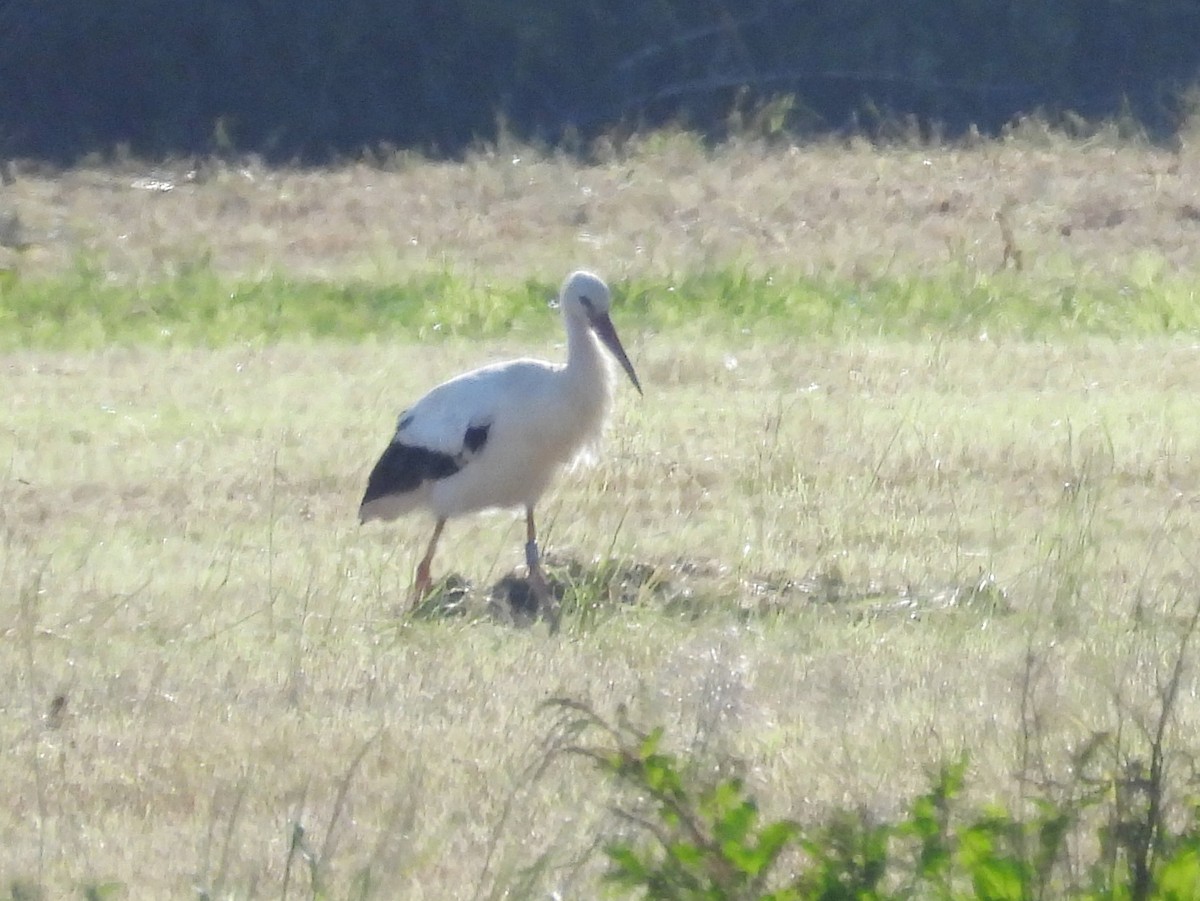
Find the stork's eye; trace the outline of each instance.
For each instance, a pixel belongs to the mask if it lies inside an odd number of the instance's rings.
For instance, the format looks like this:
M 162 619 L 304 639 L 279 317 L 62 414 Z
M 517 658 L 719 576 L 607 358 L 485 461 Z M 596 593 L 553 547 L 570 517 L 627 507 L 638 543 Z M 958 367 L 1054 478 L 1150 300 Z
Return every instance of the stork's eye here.
M 581 295 L 580 300 L 585 309 L 590 313 L 593 312 L 594 308 L 591 299 L 586 296 Z

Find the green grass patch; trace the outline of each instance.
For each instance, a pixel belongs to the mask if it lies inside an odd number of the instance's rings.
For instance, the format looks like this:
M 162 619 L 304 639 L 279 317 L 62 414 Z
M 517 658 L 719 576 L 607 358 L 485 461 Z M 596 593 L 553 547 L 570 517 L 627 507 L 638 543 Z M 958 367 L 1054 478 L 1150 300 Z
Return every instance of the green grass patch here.
M 307 338 L 357 340 L 373 335 L 488 337 L 518 333 L 541 335 L 557 329 L 557 320 L 546 312 L 557 286 L 543 281 L 490 282 L 449 272 L 421 273 L 391 284 L 368 281 L 327 282 L 274 275 L 254 280 L 228 281 L 202 262 L 162 281 L 129 284 L 109 279 L 100 267 L 81 262 L 71 273 L 52 278 L 21 279 L 13 275 L 0 284 L 0 348 L 91 349 L 115 343 L 169 346 L 218 346 L 233 342 L 269 342 Z M 774 334 L 824 338 L 939 335 L 1044 338 L 1073 334 L 1150 337 L 1200 330 L 1200 306 L 1195 285 L 1148 257 L 1131 262 L 1127 278 L 1114 284 L 1065 273 L 1061 278 L 1008 271 L 996 273 L 953 264 L 934 276 L 879 277 L 858 282 L 729 268 L 672 279 L 616 283 L 618 321 L 652 329 L 678 329 L 715 320 L 732 321 L 745 330 L 766 327 Z
M 0 286 L 0 340 L 6 348 L 93 349 L 113 344 L 142 344 L 176 346 L 218 346 L 232 342 L 319 338 L 355 340 L 371 334 L 398 331 L 470 336 L 493 335 L 517 328 L 534 327 L 553 290 L 533 284 L 498 289 L 445 274 L 418 275 L 398 284 L 383 285 L 364 282 L 336 283 L 298 280 L 276 275 L 252 281 L 228 282 L 204 265 L 189 269 L 169 279 L 132 285 L 109 281 L 101 270 L 83 263 L 61 278 L 22 281 L 14 279 Z
M 762 323 L 777 333 L 834 338 L 883 336 L 905 338 L 938 335 L 972 338 L 984 332 L 997 337 L 1045 338 L 1075 334 L 1146 337 L 1195 331 L 1200 325 L 1200 301 L 1193 281 L 1172 276 L 1150 257 L 1132 262 L 1126 279 L 1116 284 L 1072 274 L 1032 277 L 1013 271 L 992 272 L 950 264 L 936 276 L 879 277 L 855 283 L 842 280 L 798 277 L 785 274 L 753 275 L 746 271 L 726 270 L 688 277 L 670 285 L 636 284 L 630 292 L 631 305 L 656 326 L 679 325 L 698 316 L 710 318 L 730 317 L 748 327 Z

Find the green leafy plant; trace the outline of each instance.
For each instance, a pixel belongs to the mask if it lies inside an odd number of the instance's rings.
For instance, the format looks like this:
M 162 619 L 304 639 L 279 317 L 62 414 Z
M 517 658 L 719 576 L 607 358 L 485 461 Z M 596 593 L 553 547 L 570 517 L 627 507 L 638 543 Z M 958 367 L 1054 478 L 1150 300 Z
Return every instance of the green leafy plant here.
M 1091 822 L 1086 816 L 1103 796 L 1089 792 L 1061 802 L 1037 796 L 1023 816 L 994 803 L 973 808 L 964 798 L 968 757 L 945 764 L 930 778 L 930 785 L 895 822 L 874 822 L 862 812 L 837 810 L 825 822 L 807 827 L 790 818 L 766 819 L 738 776 L 704 779 L 696 760 L 664 750 L 664 729 L 639 730 L 621 708 L 612 722 L 580 702 L 557 698 L 548 704 L 559 713 L 552 752 L 585 758 L 597 766 L 626 799 L 613 807 L 618 820 L 631 827 L 603 847 L 608 860 L 607 881 L 626 895 L 662 901 L 847 901 L 851 899 L 987 899 L 1001 901 L 1069 897 L 1084 899 L 1193 899 L 1200 890 L 1200 804 L 1193 809 L 1189 821 L 1173 835 L 1158 829 L 1154 862 L 1147 868 L 1135 852 L 1139 846 L 1127 840 L 1120 866 L 1102 866 L 1103 850 L 1082 884 L 1065 877 L 1070 836 Z M 1102 824 L 1092 847 L 1100 847 L 1108 830 Z
M 765 891 L 780 854 L 797 838 L 799 826 L 789 820 L 762 822 L 758 806 L 737 777 L 726 777 L 706 786 L 686 775 L 677 756 L 662 750 L 663 729 L 641 732 L 620 712 L 616 723 L 610 723 L 586 706 L 563 698 L 549 702 L 569 717 L 561 726 L 559 751 L 586 757 L 621 785 L 634 786 L 645 796 L 638 808 L 618 807 L 618 816 L 652 838 L 651 844 L 628 838 L 615 839 L 604 848 L 610 864 L 606 879 L 623 889 L 642 890 L 649 898 L 685 901 L 692 899 L 759 898 L 781 901 L 792 896 Z M 610 740 L 604 745 L 581 745 L 572 739 L 588 730 L 599 730 Z

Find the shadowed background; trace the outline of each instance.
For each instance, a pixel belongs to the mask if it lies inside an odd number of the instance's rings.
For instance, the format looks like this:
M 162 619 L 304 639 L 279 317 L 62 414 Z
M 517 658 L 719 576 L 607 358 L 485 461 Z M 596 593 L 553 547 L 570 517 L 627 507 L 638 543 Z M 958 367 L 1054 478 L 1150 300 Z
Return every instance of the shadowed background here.
M 320 162 L 380 145 L 451 154 L 507 128 L 520 138 L 559 141 L 678 121 L 717 138 L 749 118 L 765 132 L 889 131 L 899 122 L 956 135 L 973 125 L 994 133 L 1021 114 L 1095 118 L 1123 116 L 1159 137 L 1170 136 L 1180 120 L 1186 90 L 1200 72 L 1200 8 L 1190 0 L 1049 0 L 1043 3 L 912 0 L 899 5 L 881 0 L 727 3 L 538 1 L 518 4 L 488 0 L 430 3 L 419 0 L 317 0 L 303 4 L 233 0 L 129 0 L 101 4 L 79 1 L 0 6 L 0 154 L 64 162 L 122 146 L 141 156 L 253 151 L 276 161 Z

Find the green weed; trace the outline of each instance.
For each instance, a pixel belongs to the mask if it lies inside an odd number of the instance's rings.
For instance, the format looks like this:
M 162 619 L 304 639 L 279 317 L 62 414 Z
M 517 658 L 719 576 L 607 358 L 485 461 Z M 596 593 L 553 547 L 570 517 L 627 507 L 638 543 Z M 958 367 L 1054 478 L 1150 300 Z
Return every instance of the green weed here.
M 968 756 L 944 764 L 898 819 L 882 822 L 863 812 L 841 809 L 812 826 L 790 818 L 766 820 L 740 777 L 705 778 L 699 759 L 666 751 L 663 728 L 641 729 L 620 709 L 615 720 L 605 719 L 584 703 L 562 698 L 547 702 L 558 716 L 551 753 L 586 758 L 615 785 L 624 800 L 613 809 L 624 829 L 603 848 L 608 864 L 606 879 L 621 895 L 663 901 L 784 901 L 852 899 L 883 901 L 917 898 L 951 901 L 968 898 L 1007 901 L 1054 897 L 1086 899 L 1194 899 L 1200 880 L 1200 808 L 1195 808 L 1174 829 L 1168 828 L 1160 810 L 1126 809 L 1129 791 L 1160 800 L 1166 789 L 1161 769 L 1125 768 L 1095 776 L 1088 767 L 1077 777 L 1094 785 L 1106 782 L 1114 791 L 1077 794 L 1067 798 L 1049 793 L 1028 799 L 1023 815 L 994 802 L 975 807 L 966 799 Z M 1092 815 L 1099 807 L 1123 825 L 1118 835 Z M 1152 760 L 1161 758 L 1161 734 L 1150 743 Z M 1093 842 L 1078 841 L 1091 825 Z

